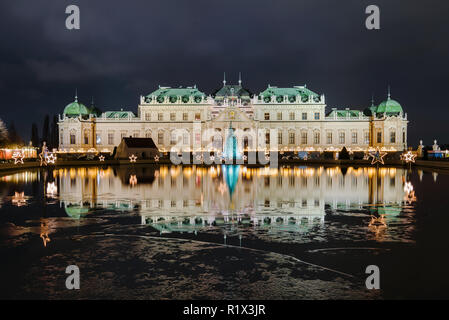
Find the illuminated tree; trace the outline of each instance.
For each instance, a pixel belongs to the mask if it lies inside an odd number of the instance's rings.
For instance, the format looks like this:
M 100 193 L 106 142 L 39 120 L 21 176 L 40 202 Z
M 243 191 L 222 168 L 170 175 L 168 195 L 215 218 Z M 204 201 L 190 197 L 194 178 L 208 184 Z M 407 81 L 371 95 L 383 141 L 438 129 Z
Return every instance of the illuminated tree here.
M 4 122 L 0 119 L 0 145 L 4 145 L 8 140 L 8 131 Z

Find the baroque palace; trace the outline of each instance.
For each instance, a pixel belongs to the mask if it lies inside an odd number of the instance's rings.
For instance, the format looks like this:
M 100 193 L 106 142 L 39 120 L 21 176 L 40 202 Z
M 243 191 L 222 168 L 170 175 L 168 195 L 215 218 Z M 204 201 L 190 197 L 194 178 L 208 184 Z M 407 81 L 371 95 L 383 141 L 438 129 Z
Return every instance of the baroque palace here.
M 242 86 L 241 80 L 235 85 L 228 85 L 223 79 L 223 86 L 210 95 L 206 95 L 195 86 L 182 88 L 161 87 L 146 96 L 141 96 L 137 114 L 130 111 L 101 111 L 94 106 L 87 107 L 75 97 L 75 101 L 67 105 L 59 119 L 59 150 L 63 152 L 84 152 L 91 151 L 112 152 L 124 137 L 151 137 L 161 152 L 168 152 L 175 146 L 182 151 L 222 151 L 231 125 L 234 130 L 239 151 L 339 151 L 344 147 L 351 151 L 363 151 L 378 147 L 385 151 L 402 151 L 407 149 L 407 116 L 399 103 L 391 98 L 389 92 L 387 99 L 377 106 L 373 104 L 363 110 L 348 108 L 326 110 L 325 96 L 317 94 L 304 85 L 282 88 L 268 85 L 266 89 L 258 94 L 253 94 Z

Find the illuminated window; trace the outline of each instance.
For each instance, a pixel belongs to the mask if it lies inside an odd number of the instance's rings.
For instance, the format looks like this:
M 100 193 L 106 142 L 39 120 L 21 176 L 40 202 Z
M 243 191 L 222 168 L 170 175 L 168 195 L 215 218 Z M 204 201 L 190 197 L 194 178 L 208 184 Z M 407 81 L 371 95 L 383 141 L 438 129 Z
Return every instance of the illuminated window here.
M 85 133 L 84 136 L 84 144 L 89 144 L 89 138 L 87 133 Z
M 382 143 L 382 133 L 381 132 L 377 132 L 377 143 Z
M 339 135 L 339 144 L 345 144 L 345 132 L 340 132 Z
M 70 133 L 70 144 L 76 144 L 76 138 L 74 133 Z
M 114 134 L 112 133 L 108 133 L 108 143 L 109 145 L 113 145 L 114 143 Z
M 175 121 L 175 117 L 176 117 L 175 113 L 170 113 L 170 121 Z
M 277 120 L 282 120 L 282 114 L 283 113 L 279 112 L 277 114 Z
M 314 135 L 314 144 L 320 144 L 320 134 L 319 132 L 315 132 Z
M 295 120 L 295 113 L 294 112 L 290 112 L 289 116 L 289 120 L 292 120 L 290 121 Z
M 183 113 L 183 121 L 187 121 L 188 119 L 188 113 Z
M 100 134 L 96 134 L 96 144 L 99 145 L 101 144 L 101 135 Z
M 162 121 L 163 119 L 163 113 L 158 113 L 158 121 Z
M 265 139 L 265 143 L 266 145 L 270 144 L 270 133 L 268 132 L 266 132 Z
M 320 113 L 319 112 L 315 112 L 314 114 L 314 118 L 315 120 L 319 120 L 320 118 Z
M 201 120 L 201 114 L 199 113 L 195 113 L 195 120 L 197 121 Z
M 282 143 L 282 132 L 278 132 L 278 144 L 281 145 Z
M 332 132 L 327 132 L 327 144 L 332 144 Z
M 307 120 L 307 113 L 302 113 L 302 120 Z
M 289 135 L 289 144 L 295 144 L 295 134 L 294 132 L 290 132 Z
M 352 144 L 357 144 L 358 137 L 357 136 L 357 132 L 352 132 Z
M 370 143 L 370 139 L 369 132 L 365 132 L 364 137 L 364 142 L 365 144 L 369 144 Z
M 147 121 L 151 121 L 151 113 L 147 112 L 145 114 L 145 120 Z
M 397 132 L 394 131 L 390 132 L 390 143 L 396 143 L 396 133 Z
M 307 132 L 302 132 L 301 135 L 301 144 L 307 144 Z
M 164 139 L 163 134 L 163 132 L 161 131 L 159 132 L 158 133 L 158 144 L 161 145 L 163 144 L 163 137 Z

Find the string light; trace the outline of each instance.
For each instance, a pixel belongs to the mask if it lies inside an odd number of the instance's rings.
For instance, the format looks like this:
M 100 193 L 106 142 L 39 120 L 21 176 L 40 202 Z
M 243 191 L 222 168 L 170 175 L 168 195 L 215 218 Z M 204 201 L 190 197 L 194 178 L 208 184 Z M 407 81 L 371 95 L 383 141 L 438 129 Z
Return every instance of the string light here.
M 370 152 L 369 156 L 372 157 L 372 161 L 371 163 L 372 165 L 378 162 L 382 164 L 384 164 L 384 160 L 383 157 L 388 154 L 385 152 L 380 151 L 379 147 L 378 146 L 375 152 Z

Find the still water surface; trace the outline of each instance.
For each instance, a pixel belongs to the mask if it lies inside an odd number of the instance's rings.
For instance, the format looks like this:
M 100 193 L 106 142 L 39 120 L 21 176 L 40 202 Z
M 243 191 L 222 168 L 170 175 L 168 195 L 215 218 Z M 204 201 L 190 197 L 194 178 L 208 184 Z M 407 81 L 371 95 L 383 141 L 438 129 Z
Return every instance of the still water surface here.
M 31 170 L 0 176 L 0 254 L 2 258 L 0 281 L 0 298 L 44 298 L 219 299 L 369 299 L 396 298 L 447 298 L 448 241 L 446 236 L 449 177 L 443 173 L 407 170 L 400 168 L 357 168 L 288 166 L 277 169 L 222 165 L 213 167 L 137 166 L 122 167 L 87 167 Z M 365 286 L 365 270 L 368 265 L 378 265 L 381 272 L 381 290 L 367 290 Z M 81 290 L 65 289 L 65 267 L 76 264 L 81 270 Z

